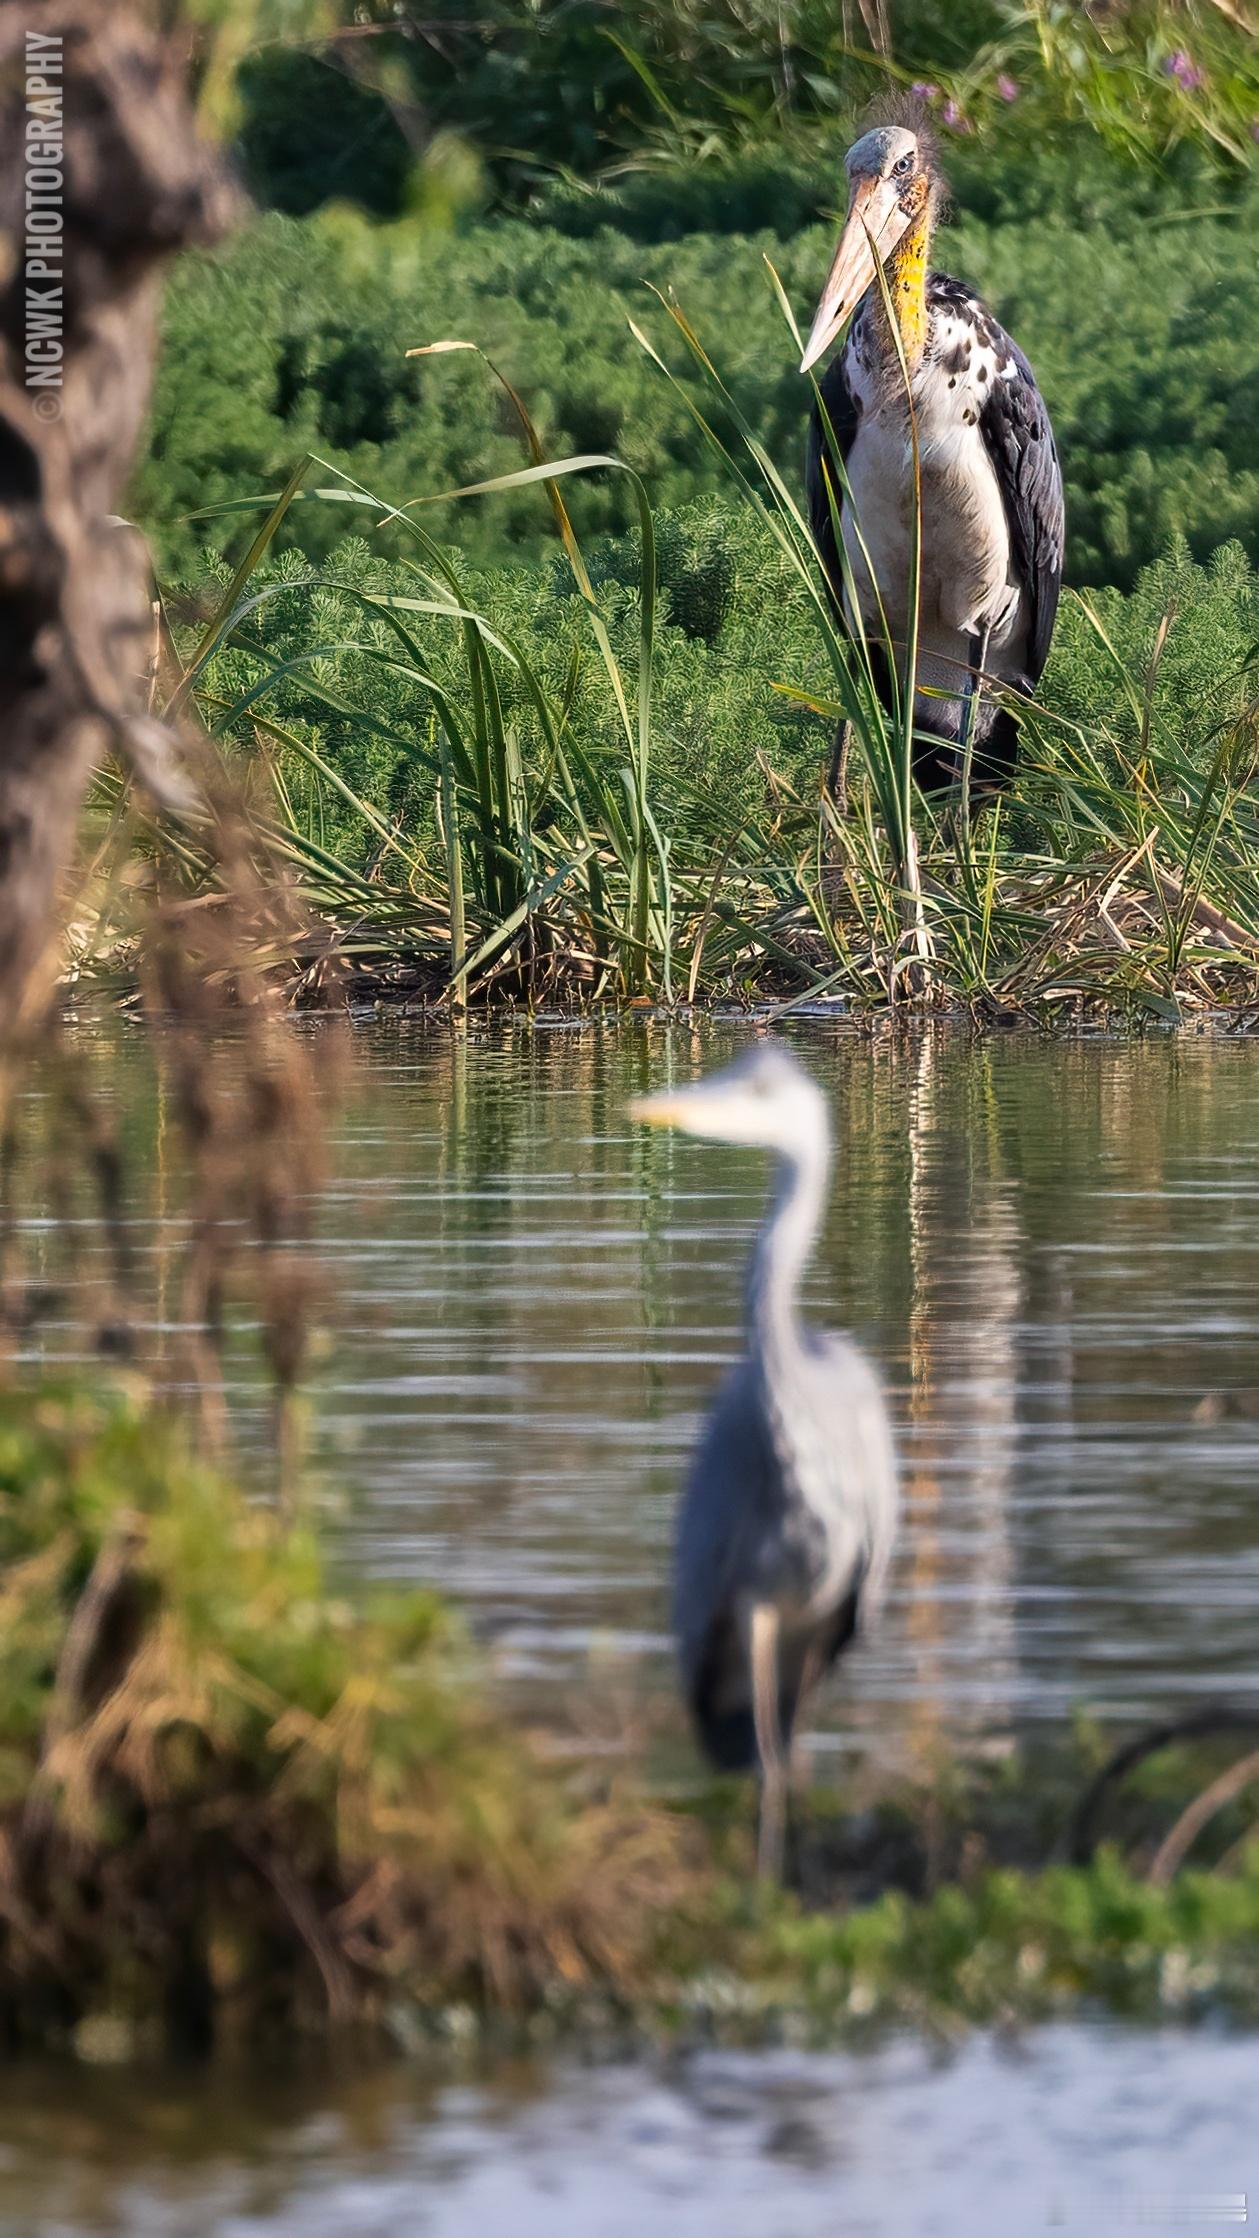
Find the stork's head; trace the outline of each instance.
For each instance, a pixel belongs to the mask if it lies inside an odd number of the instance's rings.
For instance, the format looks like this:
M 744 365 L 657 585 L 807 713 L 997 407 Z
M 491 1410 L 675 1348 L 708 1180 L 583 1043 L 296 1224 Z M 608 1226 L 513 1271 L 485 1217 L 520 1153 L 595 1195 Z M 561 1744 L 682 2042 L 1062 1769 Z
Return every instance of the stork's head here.
M 792 1160 L 824 1158 L 829 1140 L 829 1121 L 826 1100 L 812 1078 L 781 1043 L 765 1040 L 720 1072 L 704 1076 L 691 1084 L 637 1100 L 631 1106 L 631 1117 L 651 1126 L 671 1126 L 700 1137 L 774 1151 Z
M 925 125 L 878 124 L 857 140 L 847 154 L 848 205 L 844 227 L 801 362 L 801 371 L 808 371 L 830 346 L 875 278 L 876 262 L 885 263 L 912 225 L 931 216 L 938 189 L 933 147 Z

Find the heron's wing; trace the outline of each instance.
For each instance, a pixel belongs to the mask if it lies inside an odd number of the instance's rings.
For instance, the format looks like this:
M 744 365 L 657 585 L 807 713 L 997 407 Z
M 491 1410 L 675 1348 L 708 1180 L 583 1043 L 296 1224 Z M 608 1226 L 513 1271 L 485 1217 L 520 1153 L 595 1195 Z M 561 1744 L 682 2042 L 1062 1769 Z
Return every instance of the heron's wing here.
M 799 1606 L 817 1604 L 808 1624 L 785 1643 L 780 1670 L 780 1718 L 789 1734 L 811 1646 L 828 1662 L 841 1652 L 881 1589 L 896 1522 L 896 1481 L 888 1419 L 876 1376 L 858 1348 L 842 1338 L 808 1339 L 796 1364 L 801 1440 L 793 1449 L 793 1466 L 808 1469 L 809 1498 L 791 1494 L 762 1402 L 760 1380 L 748 1361 L 728 1375 L 697 1446 L 679 1515 L 675 1563 L 674 1622 L 684 1687 L 705 1748 L 719 1768 L 737 1770 L 755 1763 L 756 1747 L 747 1659 L 739 1622 L 741 1599 L 772 1599 L 786 1587 Z
M 1065 513 L 1061 472 L 1048 412 L 1028 360 L 998 323 L 988 320 L 998 365 L 980 416 L 980 431 L 995 471 L 1011 533 L 1015 570 L 1028 602 L 1027 683 L 1036 684 L 1047 662 L 1059 600 L 1064 561 Z
M 860 413 L 845 373 L 845 351 L 841 351 L 823 376 L 811 408 L 806 448 L 806 490 L 812 534 L 837 602 L 842 601 L 842 574 L 832 512 L 838 513 L 843 499 L 834 464 L 834 449 L 845 463 L 856 435 Z
M 759 1533 L 769 1508 L 769 1462 L 764 1426 L 747 1363 L 738 1363 L 723 1383 L 696 1447 L 679 1509 L 674 1564 L 674 1625 L 684 1677 L 690 1689 L 705 1658 L 713 1628 L 731 1618 L 740 1588 L 750 1584 Z
M 888 1412 L 879 1378 L 862 1351 L 848 1337 L 820 1332 L 810 1337 L 817 1420 L 828 1425 L 835 1520 L 832 1540 L 840 1567 L 837 1588 L 854 1596 L 853 1618 L 870 1616 L 880 1603 L 897 1527 L 899 1510 L 896 1462 Z

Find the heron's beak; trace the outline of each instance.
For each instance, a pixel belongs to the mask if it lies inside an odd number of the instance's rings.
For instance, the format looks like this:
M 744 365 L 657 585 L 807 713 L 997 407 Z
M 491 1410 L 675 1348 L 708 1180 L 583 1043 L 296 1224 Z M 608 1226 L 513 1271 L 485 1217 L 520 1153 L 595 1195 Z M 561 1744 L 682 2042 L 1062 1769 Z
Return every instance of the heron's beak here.
M 763 1114 L 723 1073 L 705 1076 L 689 1085 L 666 1090 L 633 1101 L 629 1107 L 631 1118 L 651 1127 L 670 1127 L 707 1140 L 754 1144 L 762 1138 Z
M 633 1101 L 629 1108 L 632 1119 L 652 1127 L 670 1127 L 709 1139 L 742 1139 L 741 1121 L 744 1099 L 727 1086 L 723 1074 L 705 1076 L 688 1085 L 661 1091 Z
M 875 278 L 877 257 L 883 263 L 912 220 L 901 208 L 896 187 L 888 180 L 860 177 L 854 180 L 844 227 L 801 360 L 801 372 L 807 372 L 828 349 Z
M 689 1123 L 686 1101 L 687 1090 L 665 1091 L 632 1100 L 629 1106 L 629 1116 L 635 1121 L 652 1127 L 685 1126 Z

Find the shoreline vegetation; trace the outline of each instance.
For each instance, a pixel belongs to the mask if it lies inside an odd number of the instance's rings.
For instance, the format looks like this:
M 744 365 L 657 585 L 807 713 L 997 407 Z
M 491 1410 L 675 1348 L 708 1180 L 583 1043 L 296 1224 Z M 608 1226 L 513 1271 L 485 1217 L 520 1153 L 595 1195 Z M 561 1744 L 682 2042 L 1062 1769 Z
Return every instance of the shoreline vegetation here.
M 432 1593 L 386 1590 L 344 1599 L 331 1587 L 314 1530 L 281 1522 L 194 1457 L 180 1428 L 154 1411 L 137 1380 L 6 1398 L 0 1410 L 0 2038 L 10 2054 L 43 2049 L 119 2058 L 165 2046 L 197 2052 L 364 2029 L 404 2050 L 518 2037 L 834 2042 L 891 2022 L 949 2035 L 971 2024 L 1013 2025 L 1085 2005 L 1138 2017 L 1259 2016 L 1259 1810 L 1239 1731 L 1199 1731 L 1097 1781 L 1109 1746 L 1083 1730 L 1070 1748 L 951 1763 L 881 1792 L 861 1773 L 846 1801 L 811 1794 L 801 1807 L 787 1894 L 751 1884 L 754 1808 L 743 1786 L 712 1786 L 685 1798 L 652 1796 L 641 1767 L 559 1766 L 498 1711 L 461 1625 Z
M 167 601 L 161 663 L 169 709 L 195 710 L 239 785 L 257 850 L 297 901 L 290 937 L 268 959 L 298 998 L 336 973 L 348 994 L 408 992 L 457 1016 L 471 1004 L 789 1007 L 839 997 L 853 1010 L 964 1013 L 973 1024 L 1246 1020 L 1259 1001 L 1259 736 L 1256 642 L 1186 711 L 1184 683 L 1168 704 L 1159 693 L 1169 643 L 1196 655 L 1194 601 L 1232 600 L 1234 634 L 1259 622 L 1259 589 L 1238 549 L 1203 574 L 1183 545 L 1140 579 L 1123 651 L 1104 603 L 1076 593 L 1072 647 L 1109 676 L 1102 713 L 1083 720 L 1038 703 L 1023 706 L 1020 762 L 1010 790 L 963 807 L 952 795 L 923 799 L 907 774 L 914 742 L 908 712 L 880 708 L 866 646 L 849 644 L 831 614 L 796 497 L 760 453 L 765 487 L 753 487 L 732 451 L 760 556 L 786 613 L 811 629 L 828 675 L 769 687 L 809 722 L 777 767 L 758 744 L 727 800 L 718 768 L 656 779 L 659 640 L 681 634 L 661 617 L 657 525 L 639 484 L 640 528 L 608 607 L 573 530 L 567 481 L 616 459 L 542 462 L 536 429 L 513 397 L 535 464 L 510 477 L 550 497 L 568 588 L 516 633 L 409 508 L 401 511 L 312 456 L 303 460 L 209 606 Z M 216 893 L 216 861 L 193 821 L 138 820 L 121 782 L 102 775 L 98 789 L 101 841 L 81 895 L 68 966 L 73 979 L 126 975 L 129 900 L 158 866 L 190 902 Z M 317 501 L 346 505 L 406 534 L 415 556 L 383 560 L 364 537 L 339 546 L 323 569 L 272 546 L 307 485 Z M 824 792 L 820 746 L 841 719 L 856 740 L 845 801 Z M 557 604 L 576 614 L 561 671 L 545 635 Z M 361 758 L 379 748 L 390 775 L 383 795 Z
M 507 156 L 477 193 L 376 169 L 297 174 L 283 103 L 301 84 L 303 133 L 348 99 L 359 149 L 392 147 L 395 121 L 367 80 L 350 93 L 317 51 L 251 57 L 242 74 L 240 138 L 262 207 L 224 248 L 182 260 L 171 286 L 149 447 L 133 496 L 158 565 L 152 708 L 206 735 L 240 787 L 265 881 L 286 883 L 297 907 L 264 959 L 296 1001 L 327 987 L 441 1008 L 773 1007 L 842 1000 L 856 1017 L 899 1011 L 1041 1027 L 1248 1024 L 1259 999 L 1259 482 L 1249 450 L 1255 312 L 1236 276 L 1258 231 L 1259 87 L 1248 42 L 1220 9 L 1137 1 L 1070 26 L 1039 6 L 976 6 L 945 31 L 930 9 L 897 8 L 894 53 L 856 55 L 805 6 L 731 25 L 728 78 L 697 22 L 661 0 L 633 56 L 582 11 L 493 12 L 478 35 L 481 104 L 573 45 L 573 101 L 605 81 L 581 43 L 592 39 L 620 92 L 582 140 L 574 114 L 536 119 L 548 160 L 528 176 Z M 1069 587 L 1011 787 L 971 801 L 916 793 L 907 710 L 879 707 L 869 653 L 837 628 L 801 505 L 807 406 L 794 314 L 813 302 L 831 250 L 848 119 L 877 88 L 914 81 L 937 124 L 958 207 L 939 260 L 978 286 L 1027 347 L 1052 410 L 1066 472 Z M 146 810 L 105 771 L 71 940 L 69 974 L 126 986 L 152 876 L 197 907 L 221 892 L 212 830 Z M 839 720 L 852 731 L 847 801 L 823 793 Z M 443 93 L 446 133 L 463 132 L 455 81 Z M 712 107 L 699 134 L 687 97 L 703 86 Z M 674 85 L 671 41 L 694 62 Z
M 908 707 L 881 708 L 867 648 L 837 627 L 799 500 L 678 303 L 663 299 L 627 332 L 692 415 L 694 443 L 715 456 L 732 496 L 673 513 L 655 511 L 643 478 L 612 452 L 552 459 L 518 391 L 470 342 L 423 344 L 411 356 L 475 358 L 531 463 L 454 493 L 394 504 L 322 455 L 305 454 L 280 492 L 210 508 L 214 522 L 243 516 L 254 531 L 242 560 L 162 595 L 155 707 L 199 722 L 239 785 L 258 852 L 297 900 L 293 936 L 268 959 L 298 997 L 335 971 L 352 994 L 404 989 L 457 1015 L 472 1005 L 793 1004 L 841 996 L 853 1011 L 963 1012 L 975 1023 L 1163 1022 L 1245 1016 L 1259 1000 L 1259 581 L 1236 543 L 1200 566 L 1180 535 L 1127 592 L 1069 592 L 1044 700 L 1019 705 L 1022 747 L 1013 783 L 998 795 L 921 797 L 909 773 L 914 743 Z M 129 902 L 157 866 L 191 902 L 216 893 L 216 863 L 195 820 L 144 819 L 108 772 L 96 791 L 98 846 L 80 897 L 69 967 L 73 977 L 126 973 Z M 468 508 L 516 490 L 549 514 L 556 552 L 546 572 L 478 574 L 430 529 L 430 504 Z M 637 528 L 585 550 L 575 527 L 586 482 L 627 486 Z M 362 525 L 318 561 L 285 540 L 296 522 L 330 514 Z M 844 720 L 853 740 L 846 797 L 836 803 L 822 786 L 832 733 Z

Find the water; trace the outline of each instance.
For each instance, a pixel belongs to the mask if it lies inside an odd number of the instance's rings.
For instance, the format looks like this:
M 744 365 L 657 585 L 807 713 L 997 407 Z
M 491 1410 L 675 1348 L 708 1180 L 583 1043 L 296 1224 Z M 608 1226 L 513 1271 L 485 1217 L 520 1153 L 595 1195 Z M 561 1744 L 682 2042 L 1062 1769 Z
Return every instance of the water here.
M 946 1738 L 992 1739 L 1084 1709 L 1118 1720 L 1207 1694 L 1257 1691 L 1259 1418 L 1199 1419 L 1203 1398 L 1259 1387 L 1259 1054 L 1245 1041 L 868 1043 L 836 1029 L 796 1026 L 791 1038 L 834 1096 L 840 1143 L 833 1203 L 809 1288 L 815 1317 L 853 1327 L 883 1365 L 905 1461 L 906 1524 L 884 1632 L 829 1697 L 820 1752 L 849 1743 L 906 1759 Z M 624 1115 L 630 1095 L 731 1056 L 752 1029 L 561 1026 L 450 1039 L 395 1021 L 359 1031 L 360 1080 L 340 1128 L 320 1221 L 333 1347 L 318 1376 L 316 1446 L 322 1483 L 351 1490 L 340 1538 L 349 1562 L 374 1574 L 434 1579 L 463 1599 L 519 1706 L 556 1720 L 580 1700 L 589 1742 L 611 1745 L 646 1704 L 671 1701 L 665 1585 L 674 1488 L 708 1393 L 739 1341 L 742 1266 L 767 1181 L 758 1156 L 634 1129 Z M 134 1229 L 144 1309 L 161 1332 L 173 1320 L 175 1225 L 160 1097 L 139 1035 L 84 1037 L 132 1149 Z M 37 1340 L 45 1350 L 81 1350 L 100 1258 L 89 1255 L 82 1283 Z M 248 1345 L 233 1353 L 243 1443 L 266 1430 Z
M 701 2055 L 664 2065 L 515 2067 L 490 2082 L 435 2087 L 402 2070 L 317 2082 L 261 2078 L 201 2087 L 164 2076 L 91 2077 L 77 2084 L 67 2116 L 59 2077 L 36 2073 L 8 2091 L 0 2117 L 0 2238 L 573 2238 L 790 2238 L 827 2230 L 853 2238 L 1028 2238 L 1055 2229 L 1100 2234 L 1148 2226 L 1183 2232 L 1243 2222 L 1259 2196 L 1253 2041 L 1059 2026 L 1012 2046 L 978 2038 L 951 2056 L 903 2042 L 863 2056 Z
M 1207 1695 L 1254 1696 L 1259 1585 L 1259 1055 L 1245 1041 L 868 1043 L 838 1028 L 794 1025 L 790 1037 L 833 1095 L 840 1144 L 835 1191 L 809 1288 L 816 1318 L 853 1327 L 883 1366 L 905 1458 L 906 1523 L 884 1630 L 829 1694 L 816 1744 L 825 1775 L 853 1748 L 910 1763 L 947 1741 L 1001 1747 L 1022 1728 L 1059 1726 L 1079 1707 L 1118 1722 Z M 315 1395 L 316 1484 L 350 1489 L 334 1525 L 338 1558 L 357 1572 L 436 1580 L 463 1600 L 514 1710 L 588 1747 L 617 1748 L 661 1729 L 679 1767 L 691 1761 L 675 1710 L 664 1625 L 670 1517 L 677 1478 L 709 1390 L 738 1344 L 741 1268 L 766 1187 L 757 1157 L 631 1128 L 628 1097 L 736 1053 L 751 1027 L 548 1026 L 449 1039 L 394 1020 L 359 1030 L 359 1070 L 318 1214 L 331 1337 Z M 263 2077 L 244 2090 L 159 2076 L 30 2078 L 0 2108 L 1 2238 L 410 2237 L 410 2233 L 637 2233 L 657 2218 L 676 2231 L 767 2238 L 804 2229 L 975 2234 L 1149 2222 L 1196 2228 L 1190 2195 L 1219 2199 L 1256 2183 L 1250 2043 L 1081 2028 L 1046 2031 L 1017 2052 L 980 2041 L 943 2065 L 913 2044 L 856 2059 L 697 2060 L 674 2069 L 521 2070 L 440 2092 L 399 2071 L 350 2083 Z M 134 1029 L 83 1029 L 79 1047 L 128 1144 L 136 1307 L 158 1364 L 172 1361 L 180 1230 L 161 1070 Z M 81 1210 L 80 1256 L 60 1302 L 29 1341 L 45 1357 L 83 1354 L 106 1303 L 101 1244 Z M 265 1406 L 247 1329 L 231 1348 L 232 1400 L 245 1461 L 264 1447 Z M 48 1203 L 29 1191 L 19 1220 L 36 1262 L 56 1272 Z M 29 1091 L 55 1133 L 47 1080 Z

